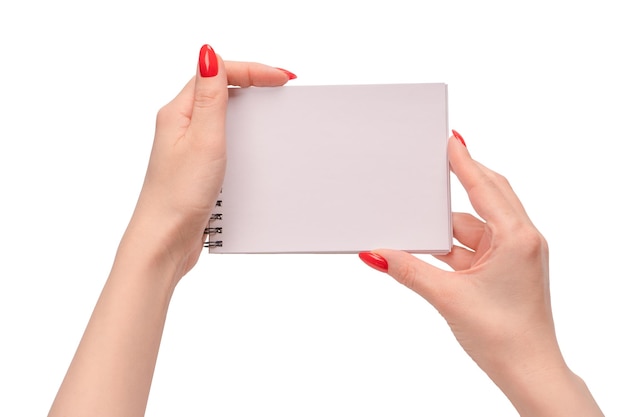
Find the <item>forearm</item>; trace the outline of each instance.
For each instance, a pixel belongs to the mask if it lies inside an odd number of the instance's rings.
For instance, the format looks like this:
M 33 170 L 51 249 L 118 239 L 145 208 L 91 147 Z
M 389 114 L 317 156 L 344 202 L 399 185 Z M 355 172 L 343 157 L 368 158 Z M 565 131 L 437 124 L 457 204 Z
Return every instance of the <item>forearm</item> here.
M 147 247 L 144 235 L 127 233 L 119 249 L 111 272 L 99 299 L 71 364 L 48 416 L 70 417 L 75 416 L 143 416 L 144 414 L 168 307 L 174 288 L 178 272 L 171 263 L 163 260 L 163 256 Z

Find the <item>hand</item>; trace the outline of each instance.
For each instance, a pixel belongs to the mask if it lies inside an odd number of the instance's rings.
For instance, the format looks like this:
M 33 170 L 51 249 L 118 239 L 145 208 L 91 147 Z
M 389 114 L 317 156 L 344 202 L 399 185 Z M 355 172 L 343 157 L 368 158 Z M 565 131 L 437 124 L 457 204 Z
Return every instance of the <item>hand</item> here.
M 144 414 L 169 303 L 178 280 L 195 264 L 203 246 L 204 231 L 221 186 L 225 167 L 225 122 L 227 99 L 227 84 L 243 86 L 279 86 L 296 77 L 287 71 L 255 63 L 223 62 L 207 45 L 201 51 L 197 73 L 177 97 L 159 112 L 154 143 L 144 183 L 135 211 L 118 250 L 114 264 L 74 357 L 48 416 L 79 416 L 92 415 L 123 416 Z
M 404 252 L 383 249 L 359 254 L 364 261 L 375 268 L 387 272 L 398 281 L 421 295 L 435 307 L 446 320 L 457 339 L 464 349 L 506 394 L 521 414 L 538 415 L 562 415 L 549 413 L 562 411 L 555 392 L 560 387 L 575 386 L 574 390 L 563 389 L 568 393 L 579 392 L 581 381 L 570 372 L 563 359 L 556 338 L 550 301 L 548 263 L 548 247 L 545 239 L 535 227 L 506 179 L 472 159 L 460 135 L 454 131 L 456 138 L 450 138 L 448 149 L 451 168 L 467 191 L 472 205 L 482 220 L 470 214 L 453 213 L 453 235 L 461 245 L 455 245 L 449 254 L 436 257 L 450 266 L 457 272 L 445 271 Z M 594 408 L 579 407 L 576 412 L 593 411 L 595 416 L 599 410 L 585 387 L 582 391 L 588 394 L 577 398 L 590 398 Z M 532 396 L 533 390 L 544 391 Z M 572 401 L 568 406 L 579 403 Z
M 201 51 L 196 75 L 183 89 L 178 96 L 160 110 L 157 119 L 154 143 L 143 187 L 126 236 L 136 232 L 142 235 L 142 252 L 153 249 L 151 256 L 161 259 L 166 258 L 176 266 L 177 274 L 179 279 L 194 266 L 199 256 L 206 236 L 203 234 L 221 187 L 226 164 L 225 121 L 228 95 L 227 84 L 245 87 L 252 86 L 279 86 L 296 77 L 288 71 L 256 63 L 234 62 L 223 62 L 210 47 L 204 46 Z

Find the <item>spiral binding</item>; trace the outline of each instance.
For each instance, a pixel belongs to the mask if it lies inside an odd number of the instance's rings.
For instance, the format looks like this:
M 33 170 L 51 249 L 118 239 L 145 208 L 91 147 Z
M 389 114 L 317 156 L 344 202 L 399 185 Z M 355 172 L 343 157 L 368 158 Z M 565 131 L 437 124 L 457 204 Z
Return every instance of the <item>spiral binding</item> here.
M 223 240 L 211 240 L 211 237 L 222 233 L 222 227 L 215 227 L 211 225 L 211 222 L 216 221 L 222 220 L 222 213 L 213 213 L 210 218 L 209 222 L 209 226 L 205 228 L 204 233 L 205 235 L 209 235 L 209 240 L 204 243 L 204 247 L 207 248 L 222 247 Z M 222 200 L 216 200 L 216 207 L 222 207 Z

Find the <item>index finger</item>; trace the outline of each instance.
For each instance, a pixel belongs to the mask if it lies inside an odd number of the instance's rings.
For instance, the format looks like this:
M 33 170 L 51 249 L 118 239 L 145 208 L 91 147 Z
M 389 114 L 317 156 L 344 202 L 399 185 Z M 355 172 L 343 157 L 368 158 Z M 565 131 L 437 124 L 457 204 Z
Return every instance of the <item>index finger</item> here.
M 282 86 L 290 80 L 296 78 L 295 74 L 285 70 L 262 64 L 253 62 L 222 61 L 227 73 L 227 84 L 235 86 L 245 87 L 254 86 Z M 187 123 L 191 117 L 196 77 L 192 77 L 190 80 L 174 99 L 169 103 L 179 110 L 182 117 L 181 125 Z
M 466 147 L 462 145 L 460 141 L 453 137 L 449 139 L 448 148 L 449 159 L 451 168 L 467 192 L 471 203 L 478 215 L 488 222 L 503 224 L 508 223 L 512 220 L 521 218 L 527 220 L 524 209 L 517 198 L 511 199 L 509 193 L 513 193 L 512 189 L 505 189 L 509 185 L 504 186 L 501 181 L 495 181 L 495 173 L 489 172 L 480 164 L 472 159 Z
M 290 80 L 296 78 L 295 74 L 283 69 L 278 68 L 254 62 L 224 61 L 226 69 L 227 75 L 229 85 L 244 87 L 255 86 L 282 86 Z

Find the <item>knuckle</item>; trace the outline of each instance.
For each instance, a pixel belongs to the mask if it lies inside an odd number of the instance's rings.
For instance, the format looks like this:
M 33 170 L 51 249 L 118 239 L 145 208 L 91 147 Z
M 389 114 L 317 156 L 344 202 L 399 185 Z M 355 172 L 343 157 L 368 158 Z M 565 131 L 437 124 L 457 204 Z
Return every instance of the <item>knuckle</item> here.
M 210 109 L 221 106 L 225 105 L 227 98 L 226 91 L 217 90 L 209 89 L 201 89 L 195 92 L 194 99 L 194 108 L 205 109 Z
M 490 173 L 491 180 L 500 187 L 503 188 L 511 188 L 511 185 L 509 181 L 506 177 L 499 173 L 492 171 Z
M 404 262 L 399 265 L 394 274 L 394 278 L 400 283 L 405 286 L 409 288 L 414 289 L 415 285 L 415 278 L 417 272 L 415 268 L 412 264 L 407 262 Z
M 516 235 L 517 248 L 520 254 L 526 257 L 534 258 L 548 254 L 548 245 L 546 240 L 538 230 L 532 226 L 526 225 L 520 229 Z
M 169 105 L 165 105 L 158 110 L 156 118 L 156 122 L 157 126 L 164 124 L 167 124 L 172 118 L 172 113 L 173 113 L 170 106 Z

